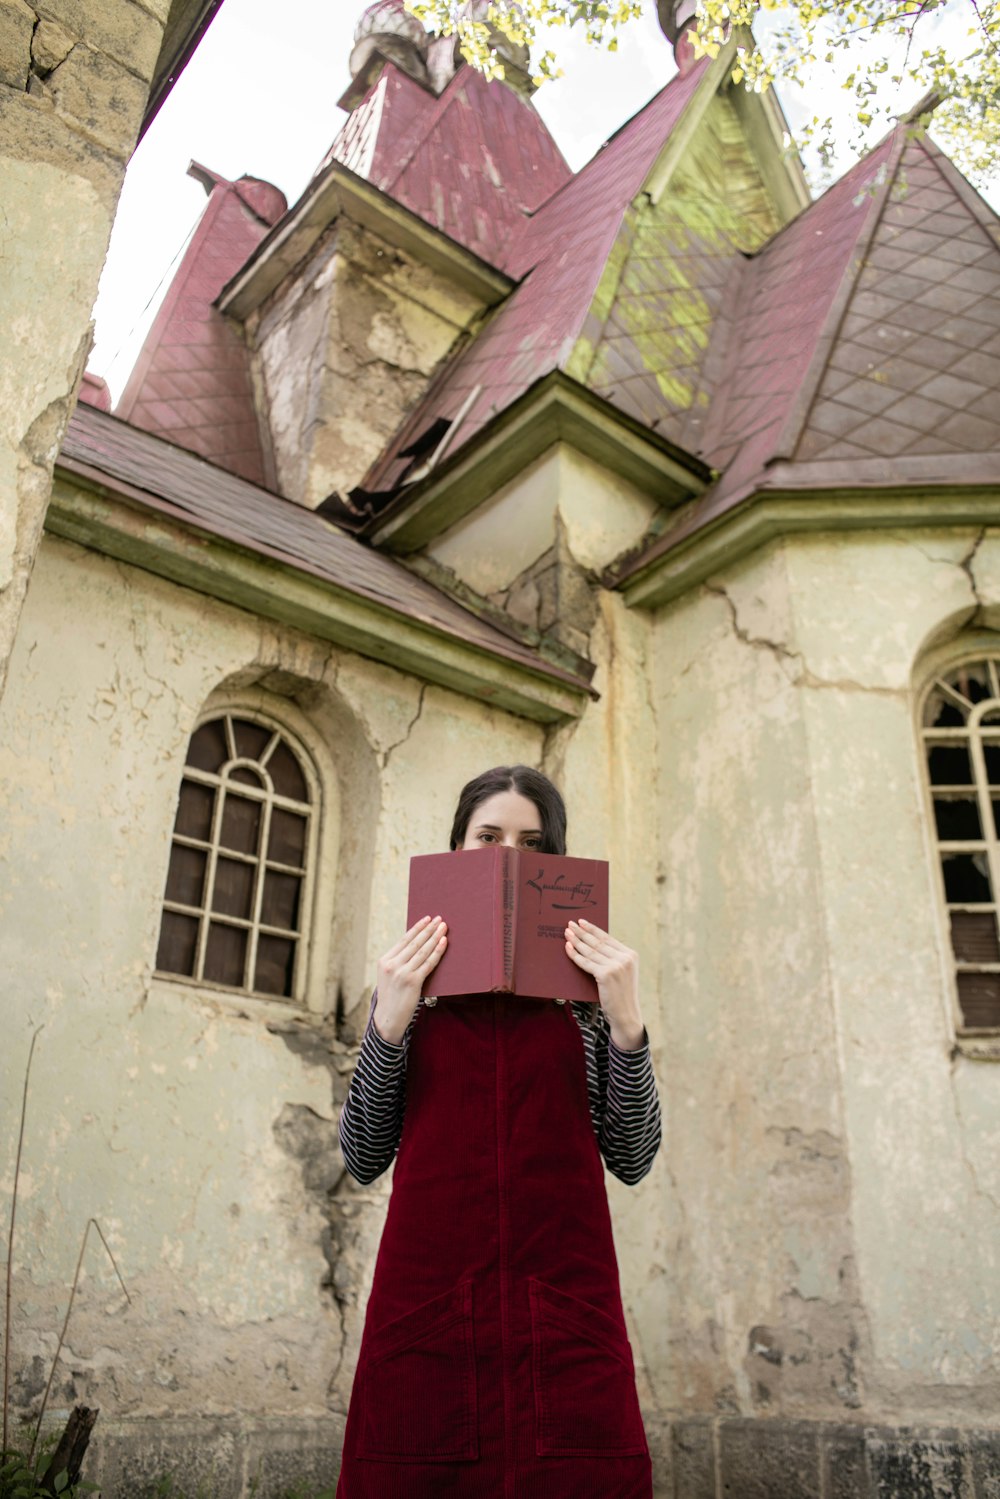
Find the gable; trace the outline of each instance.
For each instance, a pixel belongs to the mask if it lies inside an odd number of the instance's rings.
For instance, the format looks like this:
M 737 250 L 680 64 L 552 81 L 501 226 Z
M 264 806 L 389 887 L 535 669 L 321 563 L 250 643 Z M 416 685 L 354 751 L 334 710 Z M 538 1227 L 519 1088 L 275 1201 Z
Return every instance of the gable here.
M 707 410 L 719 371 L 712 368 L 708 353 L 729 283 L 742 270 L 743 256 L 756 250 L 781 227 L 782 219 L 763 181 L 741 121 L 727 91 L 715 94 L 659 200 L 640 195 L 620 240 L 621 252 L 610 260 L 568 370 L 595 391 L 641 421 L 696 453 L 702 451 Z

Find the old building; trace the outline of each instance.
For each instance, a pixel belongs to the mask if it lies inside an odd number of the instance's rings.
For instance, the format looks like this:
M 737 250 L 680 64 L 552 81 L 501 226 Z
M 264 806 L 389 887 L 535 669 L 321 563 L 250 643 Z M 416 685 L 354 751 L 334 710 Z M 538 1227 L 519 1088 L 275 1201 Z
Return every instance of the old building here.
M 387 1184 L 361 1190 L 343 1173 L 335 1133 L 376 960 L 401 927 L 409 853 L 441 847 L 457 787 L 486 764 L 524 759 L 554 774 L 568 794 L 573 848 L 612 860 L 614 929 L 638 949 L 668 1131 L 654 1173 L 635 1191 L 612 1185 L 623 1285 L 660 1496 L 676 1499 L 992 1495 L 1000 1482 L 1000 938 L 1000 230 L 995 216 L 930 139 L 906 122 L 815 203 L 783 145 L 778 104 L 730 85 L 728 56 L 695 62 L 677 6 L 660 4 L 679 73 L 574 176 L 534 110 L 523 56 L 489 84 L 391 0 L 361 15 L 343 128 L 301 201 L 289 207 L 269 183 L 191 168 L 208 193 L 205 211 L 115 414 L 91 381 L 62 441 L 0 707 L 0 907 L 7 1000 L 5 1183 L 9 1190 L 28 1038 L 38 1028 L 22 1177 L 11 1356 L 17 1412 L 37 1411 L 86 1220 L 102 1225 L 130 1294 L 92 1241 L 54 1396 L 101 1406 L 91 1466 L 109 1494 L 136 1495 L 163 1473 L 227 1499 L 332 1479 Z M 84 289 L 42 299 L 66 399 L 77 370 L 64 336 Z

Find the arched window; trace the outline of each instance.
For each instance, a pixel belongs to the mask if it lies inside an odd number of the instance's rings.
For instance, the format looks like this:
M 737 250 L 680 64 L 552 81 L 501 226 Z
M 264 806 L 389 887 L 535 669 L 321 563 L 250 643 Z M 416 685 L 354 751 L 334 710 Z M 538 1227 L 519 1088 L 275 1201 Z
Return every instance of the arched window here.
M 956 975 L 962 1031 L 1000 1031 L 1000 949 L 997 902 L 1000 895 L 1000 657 L 978 658 L 948 669 L 929 684 L 922 711 L 922 731 Z
M 258 717 L 236 711 L 216 714 L 197 728 L 189 744 L 174 828 L 156 965 L 158 972 L 261 996 L 297 999 L 303 987 L 304 941 L 310 862 L 317 807 L 304 753 L 293 746 L 287 733 Z

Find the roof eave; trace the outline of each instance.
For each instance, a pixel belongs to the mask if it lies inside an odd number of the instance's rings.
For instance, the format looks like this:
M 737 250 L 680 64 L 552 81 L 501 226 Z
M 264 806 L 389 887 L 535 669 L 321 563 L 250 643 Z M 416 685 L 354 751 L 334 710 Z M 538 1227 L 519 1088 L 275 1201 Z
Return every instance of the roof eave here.
M 222 5 L 224 0 L 174 0 L 166 23 L 137 142 L 141 141 L 187 65 Z
M 266 300 L 306 258 L 329 226 L 340 216 L 383 237 L 389 243 L 442 273 L 489 308 L 507 296 L 515 284 L 512 279 L 394 200 L 391 196 L 336 162 L 331 162 L 308 186 L 296 204 L 275 225 L 240 271 L 222 290 L 216 303 L 220 310 L 243 321 Z
M 579 717 L 594 694 L 588 683 L 540 660 L 537 669 L 502 650 L 488 651 L 437 625 L 393 609 L 367 595 L 330 582 L 264 548 L 255 548 L 201 523 L 167 502 L 150 509 L 151 498 L 124 482 L 64 454 L 57 460 L 55 481 L 45 523 L 48 532 L 217 599 L 294 628 L 485 703 L 542 724 L 559 724 Z
M 424 479 L 407 488 L 370 522 L 365 532 L 376 545 L 401 554 L 418 550 L 477 508 L 556 442 L 563 442 L 614 471 L 670 509 L 702 494 L 712 475 L 707 466 L 561 372 L 556 370 L 537 382 Z
M 665 605 L 778 538 L 805 533 L 832 533 L 924 527 L 995 525 L 1000 509 L 1000 454 L 967 455 L 983 462 L 969 463 L 964 474 L 954 472 L 956 455 L 948 455 L 953 466 L 950 474 L 902 472 L 860 483 L 856 464 L 845 463 L 842 475 L 828 463 L 812 475 L 801 472 L 803 465 L 778 465 L 769 478 L 703 526 L 693 526 L 677 539 L 662 537 L 641 555 L 626 557 L 606 571 L 603 582 L 621 593 L 630 607 L 656 608 Z
M 730 84 L 729 95 L 736 113 L 744 128 L 763 180 L 783 221 L 788 223 L 809 205 L 813 199 L 798 151 L 791 145 L 792 135 L 779 99 L 773 86 L 760 93 L 737 84 Z

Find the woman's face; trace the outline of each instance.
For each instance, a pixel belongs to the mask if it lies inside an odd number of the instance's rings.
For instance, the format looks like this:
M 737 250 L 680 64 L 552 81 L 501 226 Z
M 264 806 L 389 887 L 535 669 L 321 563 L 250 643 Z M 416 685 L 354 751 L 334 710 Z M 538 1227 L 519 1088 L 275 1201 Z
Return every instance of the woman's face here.
M 471 815 L 462 846 L 463 850 L 492 845 L 531 849 L 539 848 L 542 840 L 541 819 L 538 809 L 531 800 L 512 790 L 506 790 L 495 794 L 480 802 Z

